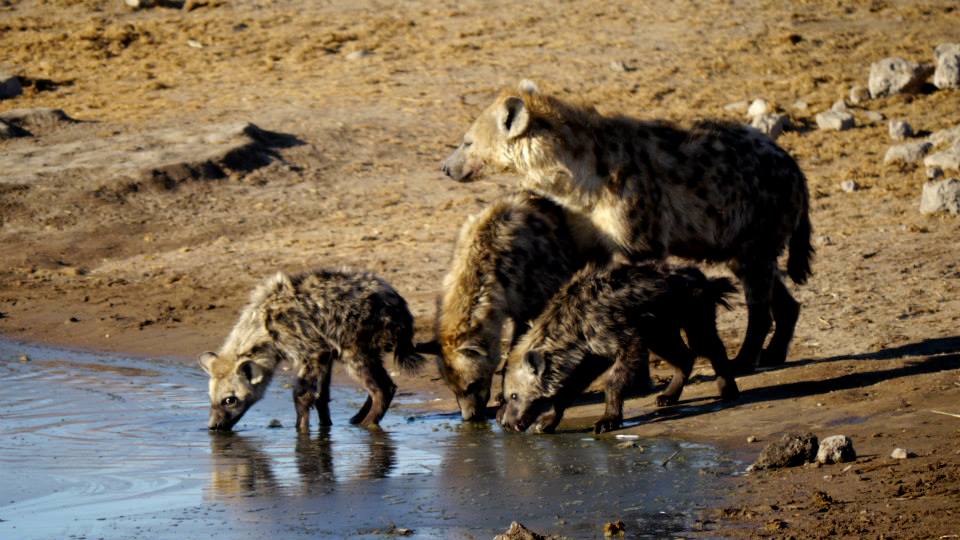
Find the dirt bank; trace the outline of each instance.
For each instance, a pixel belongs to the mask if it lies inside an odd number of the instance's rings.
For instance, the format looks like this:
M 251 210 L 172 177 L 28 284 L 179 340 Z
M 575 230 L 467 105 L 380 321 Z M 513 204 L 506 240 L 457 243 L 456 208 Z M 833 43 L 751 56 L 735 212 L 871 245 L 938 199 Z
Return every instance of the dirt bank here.
M 956 534 L 960 420 L 928 412 L 932 409 L 960 413 L 959 219 L 918 214 L 922 169 L 882 165 L 889 142 L 886 123 L 866 120 L 865 110 L 910 120 L 915 130 L 933 131 L 960 124 L 960 93 L 943 91 L 879 99 L 854 110 L 859 125 L 844 133 L 812 130 L 814 116 L 866 80 L 869 63 L 892 54 L 929 63 L 934 45 L 955 39 L 960 14 L 952 1 L 776 2 L 658 2 L 616 7 L 583 2 L 542 5 L 482 2 L 324 5 L 287 1 L 211 3 L 188 12 L 167 8 L 130 11 L 121 2 L 29 0 L 0 5 L 5 68 L 22 76 L 24 95 L 0 102 L 0 109 L 58 107 L 80 122 L 50 121 L 27 127 L 33 136 L 0 140 L 0 332 L 15 338 L 159 356 L 189 355 L 218 346 L 255 280 L 273 270 L 344 265 L 372 269 L 391 281 L 410 302 L 422 333 L 426 331 L 459 222 L 510 186 L 508 176 L 459 185 L 440 177 L 438 165 L 473 117 L 500 87 L 530 77 L 546 90 L 598 104 L 602 110 L 686 122 L 707 116 L 741 119 L 723 105 L 762 96 L 790 114 L 797 127 L 779 139 L 809 175 L 818 253 L 811 282 L 794 290 L 804 306 L 787 368 L 742 378 L 743 399 L 734 406 L 715 408 L 709 370 L 680 407 L 653 415 L 650 397 L 629 403 L 634 432 L 717 441 L 751 459 L 760 448 L 744 441 L 794 429 L 849 434 L 863 458 L 845 473 L 842 466 L 750 475 L 707 527 L 727 534 L 809 537 L 834 533 L 858 536 L 927 537 Z M 746 323 L 742 302 L 720 320 L 723 339 L 735 351 Z M 430 374 L 404 386 L 447 397 Z M 920 456 L 897 464 L 885 457 L 898 445 Z M 852 179 L 860 188 L 848 194 L 838 186 Z M 587 421 L 595 407 L 576 412 Z

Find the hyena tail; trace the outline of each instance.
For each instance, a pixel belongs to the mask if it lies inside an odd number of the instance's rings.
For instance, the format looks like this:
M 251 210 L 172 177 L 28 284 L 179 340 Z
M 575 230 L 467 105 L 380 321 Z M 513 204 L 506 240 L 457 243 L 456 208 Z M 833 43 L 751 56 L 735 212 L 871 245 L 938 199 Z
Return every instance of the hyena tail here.
M 737 292 L 737 288 L 731 280 L 727 278 L 709 278 L 706 283 L 701 293 L 703 300 L 714 305 L 719 305 L 728 310 L 732 308 L 728 301 L 729 297 Z
M 413 373 L 419 370 L 425 359 L 415 348 L 411 339 L 401 339 L 396 348 L 394 354 L 394 360 L 398 367 L 409 373 Z
M 792 233 L 789 243 L 789 253 L 787 265 L 787 273 L 793 282 L 800 284 L 804 284 L 812 273 L 811 262 L 815 251 L 811 243 L 812 228 L 809 217 L 809 209 L 805 208 L 795 229 Z

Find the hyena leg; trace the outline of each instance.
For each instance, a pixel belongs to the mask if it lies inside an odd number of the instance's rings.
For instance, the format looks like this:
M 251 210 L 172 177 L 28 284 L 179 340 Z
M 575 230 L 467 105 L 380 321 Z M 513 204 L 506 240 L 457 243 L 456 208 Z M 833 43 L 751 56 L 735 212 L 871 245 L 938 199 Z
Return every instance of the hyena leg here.
M 768 263 L 752 263 L 748 265 L 741 264 L 732 266 L 742 284 L 746 297 L 748 312 L 748 324 L 744 341 L 734 361 L 735 369 L 741 373 L 748 373 L 755 370 L 764 342 L 772 324 L 771 310 L 770 306 L 775 275 L 775 261 Z
M 597 434 L 618 429 L 622 426 L 624 395 L 629 388 L 638 384 L 644 384 L 648 389 L 649 385 L 649 351 L 644 347 L 638 345 L 627 349 L 617 356 L 613 365 L 608 372 L 605 388 L 605 411 L 603 415 L 594 425 L 594 430 Z
M 761 356 L 760 364 L 764 366 L 772 366 L 779 365 L 785 362 L 800 310 L 800 305 L 791 295 L 783 281 L 778 277 L 773 283 L 772 309 L 775 326 L 774 334 L 768 346 Z
M 319 426 L 328 426 L 332 425 L 329 408 L 330 396 L 330 385 L 332 368 L 334 360 L 338 356 L 336 352 L 332 351 L 320 355 L 318 362 L 317 377 L 318 394 L 315 405 L 319 418 Z
M 656 399 L 657 406 L 664 406 L 676 403 L 692 370 L 695 356 L 684 343 L 680 336 L 678 329 L 659 328 L 650 336 L 649 345 L 650 350 L 656 354 L 670 365 L 673 371 L 673 375 L 667 387 Z
M 317 363 L 315 359 L 311 359 L 298 371 L 296 380 L 293 385 L 293 396 L 297 417 L 297 429 L 301 432 L 309 432 L 309 423 L 311 410 L 317 398 Z
M 348 372 L 369 394 L 368 400 L 350 422 L 367 427 L 377 425 L 382 418 L 390 404 L 396 390 L 396 386 L 387 373 L 382 364 L 381 354 L 377 351 L 366 351 L 355 354 L 348 364 Z M 362 418 L 358 418 L 362 413 L 366 413 Z
M 716 375 L 719 392 L 722 399 L 727 400 L 737 399 L 740 393 L 735 380 L 734 369 L 728 359 L 725 347 L 717 332 L 715 324 L 715 313 L 705 313 L 702 317 L 693 321 L 685 328 L 690 346 L 696 355 L 704 356 L 708 358 Z

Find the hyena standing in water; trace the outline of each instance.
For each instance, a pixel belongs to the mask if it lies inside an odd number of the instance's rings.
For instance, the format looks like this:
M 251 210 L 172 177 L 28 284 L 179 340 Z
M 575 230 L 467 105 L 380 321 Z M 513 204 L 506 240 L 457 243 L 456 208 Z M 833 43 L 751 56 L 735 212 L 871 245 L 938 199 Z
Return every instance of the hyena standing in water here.
M 404 299 L 385 281 L 370 273 L 329 270 L 318 270 L 293 276 L 280 273 L 268 278 L 256 287 L 233 329 L 218 352 L 206 352 L 199 357 L 200 366 L 210 375 L 209 392 L 211 400 L 209 429 L 230 430 L 253 403 L 261 399 L 279 363 L 288 360 L 297 375 L 293 389 L 298 431 L 308 431 L 311 408 L 315 406 L 321 425 L 330 425 L 329 402 L 330 375 L 334 359 L 342 358 L 349 374 L 368 392 L 367 401 L 349 422 L 366 426 L 377 425 L 392 401 L 396 386 L 383 366 L 382 353 L 393 351 L 395 361 L 402 368 L 413 372 L 424 360 L 414 349 L 412 340 L 414 332 L 413 318 Z
M 811 275 L 812 246 L 806 178 L 790 155 L 759 131 L 739 124 L 705 121 L 685 130 L 662 122 L 646 122 L 622 116 L 602 116 L 594 108 L 577 106 L 538 92 L 530 83 L 523 83 L 518 91 L 504 92 L 479 116 L 464 136 L 462 144 L 443 162 L 442 170 L 454 180 L 465 181 L 478 177 L 487 168 L 512 170 L 521 174 L 520 187 L 543 194 L 592 221 L 612 250 L 633 259 L 664 259 L 668 254 L 697 260 L 726 261 L 743 286 L 748 306 L 748 325 L 744 342 L 735 360 L 740 370 L 751 371 L 757 363 L 774 366 L 785 361 L 800 309 L 778 274 L 777 258 L 789 244 L 788 276 L 800 285 Z M 767 349 L 762 346 L 773 321 L 776 329 Z
M 547 199 L 523 192 L 500 199 L 464 223 L 457 238 L 451 269 L 444 279 L 437 323 L 437 340 L 439 347 L 439 373 L 455 395 L 464 420 L 482 419 L 490 394 L 492 379 L 501 359 L 501 339 L 505 322 L 509 318 L 513 324 L 513 342 L 517 340 L 551 297 L 581 265 L 562 207 Z
M 715 322 L 717 304 L 727 307 L 725 297 L 736 290 L 726 278 L 708 279 L 695 267 L 668 268 L 657 263 L 632 264 L 618 261 L 599 269 L 591 265 L 577 273 L 550 302 L 510 354 L 503 383 L 505 402 L 497 417 L 508 430 L 524 431 L 530 427 L 543 432 L 551 432 L 559 423 L 565 410 L 600 374 L 609 369 L 605 384 L 606 413 L 595 423 L 595 432 L 599 433 L 619 428 L 622 422 L 624 390 L 637 375 L 649 378 L 647 359 L 651 350 L 671 365 L 674 373 L 669 385 L 657 399 L 659 407 L 677 402 L 698 355 L 708 357 L 716 374 L 721 399 L 736 399 L 739 393 L 724 346 L 717 333 Z M 689 349 L 681 337 L 681 330 L 686 333 Z

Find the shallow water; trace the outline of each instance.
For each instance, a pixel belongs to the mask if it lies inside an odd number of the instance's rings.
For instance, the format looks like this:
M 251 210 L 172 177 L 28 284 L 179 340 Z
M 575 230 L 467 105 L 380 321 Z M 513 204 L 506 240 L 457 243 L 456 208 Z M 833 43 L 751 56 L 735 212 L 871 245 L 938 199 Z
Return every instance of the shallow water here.
M 725 470 L 725 459 L 710 447 L 659 439 L 638 441 L 644 448 L 620 448 L 616 439 L 576 433 L 547 436 L 506 434 L 491 425 L 462 426 L 455 414 L 416 414 L 403 407 L 403 396 L 388 413 L 379 433 L 349 426 L 347 420 L 362 403 L 364 394 L 348 386 L 335 386 L 331 405 L 334 427 L 302 437 L 292 428 L 294 413 L 284 376 L 277 379 L 266 398 L 251 409 L 232 434 L 209 433 L 205 427 L 207 413 L 206 376 L 191 363 L 174 360 L 146 360 L 37 347 L 0 341 L 0 538 L 373 538 L 385 535 L 392 525 L 414 530 L 410 538 L 490 538 L 517 519 L 538 532 L 554 532 L 577 538 L 602 537 L 602 523 L 622 519 L 627 526 L 627 538 L 658 538 L 691 530 L 696 509 L 711 503 L 703 495 L 718 476 L 699 472 Z M 272 418 L 281 419 L 286 428 L 266 428 Z M 19 362 L 20 354 L 29 354 L 30 362 Z M 666 466 L 660 465 L 678 450 Z

